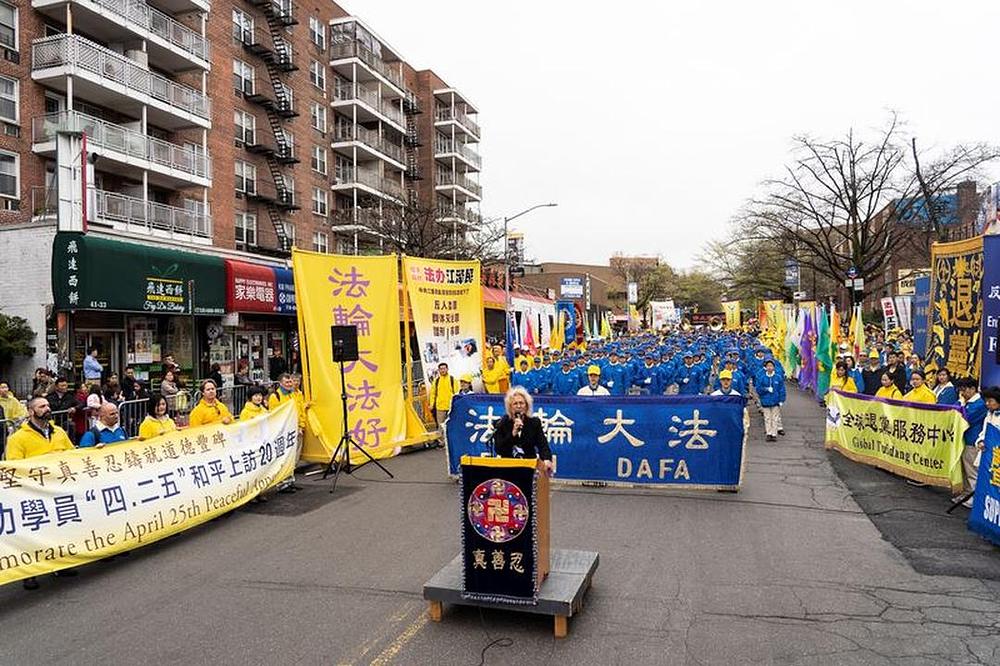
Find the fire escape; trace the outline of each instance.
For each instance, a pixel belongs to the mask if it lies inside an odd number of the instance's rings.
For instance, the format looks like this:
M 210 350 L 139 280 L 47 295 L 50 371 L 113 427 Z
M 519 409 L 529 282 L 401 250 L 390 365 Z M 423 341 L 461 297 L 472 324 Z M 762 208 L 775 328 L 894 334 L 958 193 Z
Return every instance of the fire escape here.
M 259 57 L 265 64 L 273 93 L 273 98 L 256 90 L 254 95 L 246 95 L 247 100 L 258 105 L 265 110 L 274 141 L 273 145 L 262 143 L 247 146 L 248 151 L 265 157 L 274 187 L 258 188 L 254 198 L 265 205 L 268 216 L 274 228 L 280 251 L 286 253 L 290 251 L 291 241 L 285 227 L 286 218 L 289 213 L 300 208 L 297 198 L 288 185 L 283 168 L 299 161 L 294 154 L 294 142 L 291 133 L 286 129 L 288 120 L 299 115 L 294 109 L 290 89 L 282 78 L 299 68 L 293 62 L 291 46 L 285 36 L 285 29 L 298 23 L 294 13 L 294 5 L 288 0 L 251 0 L 253 4 L 261 9 L 266 19 L 272 43 L 271 47 L 257 38 L 255 31 L 244 31 L 243 48 Z
M 414 93 L 408 91 L 403 100 L 403 110 L 406 117 L 406 132 L 404 138 L 404 143 L 406 150 L 406 163 L 407 167 L 404 176 L 406 182 L 408 205 L 416 205 L 418 201 L 417 189 L 417 181 L 422 179 L 419 167 L 419 153 L 418 149 L 421 144 L 417 126 L 417 115 L 423 112 Z

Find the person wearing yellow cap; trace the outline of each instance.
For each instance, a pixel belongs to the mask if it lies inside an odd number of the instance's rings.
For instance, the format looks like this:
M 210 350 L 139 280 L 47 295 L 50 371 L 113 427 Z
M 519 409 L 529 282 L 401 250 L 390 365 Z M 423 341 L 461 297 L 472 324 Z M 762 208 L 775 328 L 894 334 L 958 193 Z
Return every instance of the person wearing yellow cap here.
M 474 391 L 472 387 L 473 377 L 471 373 L 466 373 L 460 376 L 460 386 L 458 394 L 462 395 L 474 393 Z
M 885 370 L 882 366 L 881 361 L 881 357 L 878 351 L 873 348 L 868 355 L 868 364 L 862 372 L 863 387 L 859 387 L 866 395 L 876 395 L 882 385 L 882 375 L 885 374 Z
M 732 371 L 725 369 L 720 371 L 718 377 L 720 385 L 720 388 L 714 391 L 709 395 L 714 396 L 728 396 L 733 395 L 737 396 L 742 395 L 732 387 L 733 379 Z
M 601 368 L 595 364 L 589 366 L 587 370 L 588 380 L 588 384 L 577 391 L 577 395 L 584 396 L 606 396 L 610 395 L 609 390 L 600 384 Z

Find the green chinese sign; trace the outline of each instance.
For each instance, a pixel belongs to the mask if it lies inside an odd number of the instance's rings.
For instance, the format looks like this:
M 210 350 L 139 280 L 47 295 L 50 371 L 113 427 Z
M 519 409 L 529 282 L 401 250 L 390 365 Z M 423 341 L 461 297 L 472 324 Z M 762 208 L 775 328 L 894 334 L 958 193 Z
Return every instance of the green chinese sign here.
M 57 234 L 53 248 L 52 271 L 54 302 L 57 310 L 105 310 L 170 314 L 223 314 L 225 306 L 225 273 L 222 258 L 118 241 L 84 234 L 62 232 Z

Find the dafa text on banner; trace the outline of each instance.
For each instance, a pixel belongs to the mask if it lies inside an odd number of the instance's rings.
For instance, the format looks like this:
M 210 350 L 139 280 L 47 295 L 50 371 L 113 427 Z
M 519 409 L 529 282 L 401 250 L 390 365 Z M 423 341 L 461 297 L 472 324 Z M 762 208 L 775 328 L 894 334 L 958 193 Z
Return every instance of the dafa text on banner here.
M 298 427 L 295 407 L 290 401 L 266 415 L 228 425 L 216 424 L 176 431 L 146 441 L 131 440 L 102 448 L 73 449 L 21 460 L 0 462 L 0 585 L 21 579 L 81 565 L 145 545 L 195 526 L 237 508 L 293 472 L 298 452 Z
M 311 462 L 326 462 L 330 460 L 344 430 L 341 395 L 347 394 L 348 430 L 354 443 L 377 459 L 393 456 L 414 437 L 426 435 L 416 417 L 405 403 L 402 384 L 399 289 L 397 259 L 392 256 L 350 256 L 315 253 L 295 249 L 292 257 L 302 358 L 303 384 L 307 405 L 307 428 L 302 458 Z M 335 326 L 355 326 L 357 330 L 359 359 L 344 363 L 345 386 L 341 386 L 340 368 L 333 360 L 331 327 Z M 362 454 L 352 447 L 351 460 L 356 462 L 364 459 Z
M 483 361 L 481 348 L 484 342 L 484 314 L 479 262 L 438 260 L 403 257 L 404 279 L 417 337 L 426 381 L 430 383 L 439 363 L 448 363 L 450 375 L 457 378 L 469 373 L 474 379 L 480 377 Z
M 949 405 L 926 405 L 831 390 L 827 397 L 826 447 L 835 449 L 852 460 L 888 470 L 903 477 L 960 492 L 962 488 L 961 458 L 964 433 L 968 426 L 960 407 Z

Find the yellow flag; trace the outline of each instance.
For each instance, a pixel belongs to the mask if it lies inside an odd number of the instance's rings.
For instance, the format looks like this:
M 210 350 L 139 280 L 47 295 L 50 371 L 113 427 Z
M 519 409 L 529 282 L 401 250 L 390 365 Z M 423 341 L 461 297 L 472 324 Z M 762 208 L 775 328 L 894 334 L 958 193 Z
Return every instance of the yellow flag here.
M 354 443 L 378 459 L 395 455 L 406 442 L 406 411 L 402 383 L 399 315 L 400 309 L 396 258 L 330 255 L 294 249 L 292 255 L 300 340 L 303 353 L 303 385 L 307 401 L 311 402 L 302 459 L 312 462 L 326 462 L 330 460 L 344 430 L 341 397 L 343 391 L 348 397 L 348 429 Z M 332 325 L 354 326 L 357 331 L 359 360 L 344 363 L 345 381 L 342 387 L 339 364 L 333 361 Z M 363 460 L 363 455 L 352 447 L 351 461 Z

